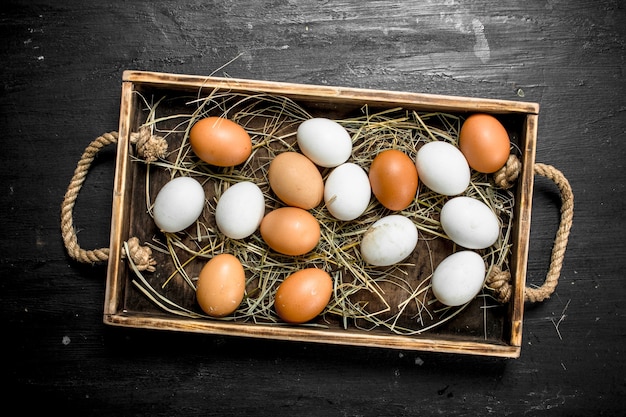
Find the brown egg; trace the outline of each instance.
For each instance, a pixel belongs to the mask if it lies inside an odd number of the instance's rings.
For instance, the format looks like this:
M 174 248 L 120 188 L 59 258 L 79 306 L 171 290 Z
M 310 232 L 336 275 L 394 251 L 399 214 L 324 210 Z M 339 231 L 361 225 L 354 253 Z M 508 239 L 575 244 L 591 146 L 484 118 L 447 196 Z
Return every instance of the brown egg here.
M 389 149 L 391 150 L 385 150 L 376 155 L 371 164 L 368 175 L 373 193 L 377 199 L 384 207 L 395 211 L 402 210 L 409 206 L 416 196 L 418 185 L 418 174 L 417 169 L 412 159 L 400 150 Z
M 281 319 L 290 323 L 304 323 L 313 319 L 321 313 L 325 309 L 329 302 L 333 291 L 333 282 L 329 274 L 323 270 L 316 268 L 308 268 L 296 272 L 290 275 L 281 283 L 276 292 L 274 306 L 276 312 Z
M 203 311 L 207 314 L 213 317 L 223 317 L 232 313 L 238 308 L 243 299 L 245 291 L 245 271 L 241 263 L 234 255 L 223 253 L 215 256 L 207 262 L 200 272 L 196 290 L 196 296 L 198 303 Z
M 324 185 L 322 177 L 317 167 L 312 161 L 302 154 L 295 152 L 283 152 L 275 157 L 270 164 L 268 172 L 268 177 L 271 188 L 278 198 L 288 205 L 309 210 L 319 205 L 323 197 Z
M 212 165 L 222 167 L 228 167 L 238 165 L 246 161 L 251 154 L 252 145 L 250 136 L 242 126 L 228 119 L 219 117 L 207 117 L 196 122 L 191 129 L 189 135 L 189 142 L 194 153 L 202 160 Z
M 260 233 L 264 241 L 275 251 L 287 255 L 295 256 L 305 254 L 312 250 L 319 242 L 321 235 L 320 226 L 318 220 L 309 212 L 303 209 L 295 207 L 282 207 L 269 212 L 263 219 L 260 226 Z
M 503 167 L 507 160 L 510 153 L 510 140 L 507 132 L 503 125 L 493 116 L 486 114 L 473 114 L 466 119 L 461 128 L 459 135 L 459 148 L 467 160 L 470 167 L 479 172 L 484 173 L 492 173 Z

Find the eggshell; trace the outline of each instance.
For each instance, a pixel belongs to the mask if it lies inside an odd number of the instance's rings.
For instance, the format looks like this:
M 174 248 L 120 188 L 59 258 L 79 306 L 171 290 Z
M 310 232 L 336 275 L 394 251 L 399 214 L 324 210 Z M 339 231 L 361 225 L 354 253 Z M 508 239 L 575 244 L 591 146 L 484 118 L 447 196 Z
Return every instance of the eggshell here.
M 202 185 L 196 180 L 190 177 L 178 177 L 171 180 L 162 187 L 158 193 L 152 209 L 152 215 L 157 226 L 161 231 L 173 233 L 181 231 L 193 224 L 201 214 L 203 210 L 205 202 L 205 195 Z
M 347 162 L 333 169 L 326 180 L 324 188 L 324 199 L 326 207 L 330 214 L 339 220 L 348 221 L 355 219 L 365 212 L 369 204 L 371 197 L 371 188 L 367 174 L 361 167 L 351 162 Z
M 223 193 L 218 201 L 215 212 L 215 217 L 216 223 L 220 231 L 228 237 L 235 239 L 243 239 L 253 234 L 259 226 L 265 213 L 265 198 L 260 188 L 255 184 L 249 181 L 243 181 L 232 185 Z
M 470 169 L 466 159 L 458 148 L 448 142 L 438 141 L 433 141 L 425 144 L 418 151 L 416 158 L 416 166 L 419 176 L 421 182 L 433 191 L 443 195 L 457 195 L 466 190 L 469 185 L 470 179 Z
M 274 306 L 276 312 L 281 319 L 289 323 L 304 323 L 310 321 L 323 312 L 330 300 L 333 289 L 333 282 L 329 274 L 323 270 L 316 268 L 307 268 L 296 272 L 288 276 L 279 286 L 276 292 Z
M 510 140 L 507 131 L 497 118 L 488 114 L 473 114 L 464 121 L 459 134 L 459 148 L 467 160 L 470 167 L 479 172 L 484 173 L 492 173 L 498 170 L 504 166 L 510 153 Z
M 497 217 L 493 211 L 483 202 L 474 198 L 464 196 L 460 196 L 451 199 L 444 204 L 441 210 L 440 216 L 440 220 L 443 230 L 455 243 L 468 249 L 483 249 L 492 245 L 497 241 L 500 229 L 500 225 Z
M 222 167 L 228 167 L 238 165 L 246 161 L 251 154 L 252 143 L 249 135 L 242 126 L 226 118 L 212 116 L 198 120 L 192 127 L 189 134 L 189 142 L 194 153 L 202 160 L 212 165 Z
M 411 158 L 402 151 L 393 149 L 389 149 L 381 152 L 375 156 L 370 166 L 368 175 L 371 186 L 372 192 L 377 199 L 384 207 L 395 211 L 402 210 L 409 206 L 415 198 L 418 186 L 418 173 L 415 165 Z
M 433 294 L 443 304 L 449 306 L 460 306 L 472 300 L 479 293 L 483 286 L 486 272 L 485 264 L 481 256 L 472 251 L 460 251 L 448 256 L 436 267 L 431 280 Z
M 328 168 L 337 166 L 347 161 L 351 154 L 352 150 L 352 141 L 350 135 L 345 128 L 335 121 L 325 118 L 312 118 L 301 123 L 297 130 L 297 141 L 300 151 L 317 165 Z
M 260 226 L 261 236 L 268 246 L 277 252 L 287 255 L 295 256 L 305 254 L 311 251 L 319 242 L 321 235 L 320 225 L 317 219 L 309 212 L 303 209 L 295 207 L 282 207 L 269 212 L 263 219 Z
M 392 265 L 401 261 L 408 257 L 416 247 L 418 240 L 418 235 L 417 228 L 410 219 L 401 215 L 396 214 L 383 217 L 372 224 L 365 233 L 362 239 L 360 247 L 361 254 L 365 262 L 377 266 L 387 266 Z
M 312 161 L 302 154 L 295 152 L 283 152 L 276 156 L 271 162 L 268 171 L 268 179 L 272 190 L 281 201 L 290 206 L 298 207 L 308 210 L 313 208 L 321 203 L 323 196 L 324 183 L 321 175 L 318 169 Z
M 241 263 L 234 255 L 223 253 L 215 256 L 205 264 L 200 273 L 197 283 L 196 294 L 196 298 L 202 310 L 207 314 L 213 317 L 223 317 L 232 313 L 238 308 L 242 301 L 245 293 L 245 271 Z

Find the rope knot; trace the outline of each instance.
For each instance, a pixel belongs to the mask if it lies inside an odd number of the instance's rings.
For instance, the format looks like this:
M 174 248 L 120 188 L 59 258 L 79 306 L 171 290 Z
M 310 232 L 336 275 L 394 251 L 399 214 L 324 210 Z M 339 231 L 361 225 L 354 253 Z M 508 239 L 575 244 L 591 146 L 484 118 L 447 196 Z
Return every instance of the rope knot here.
M 509 271 L 502 271 L 500 267 L 496 265 L 493 265 L 489 274 L 486 280 L 486 284 L 494 293 L 496 299 L 501 303 L 507 303 L 510 299 L 512 293 L 511 276 Z
M 167 142 L 163 137 L 152 134 L 149 126 L 142 126 L 138 132 L 131 133 L 130 141 L 136 145 L 138 154 L 145 158 L 146 162 L 152 162 L 164 157 L 168 147 Z
M 504 166 L 499 170 L 494 173 L 494 180 L 496 184 L 503 189 L 507 189 L 512 187 L 519 176 L 521 171 L 521 163 L 519 159 L 514 154 L 510 154 Z
M 149 247 L 145 246 L 141 246 L 137 237 L 132 237 L 127 241 L 129 254 L 123 253 L 123 255 L 129 256 L 139 271 L 144 271 L 153 272 L 157 269 L 155 268 L 156 262 L 152 257 L 152 251 Z

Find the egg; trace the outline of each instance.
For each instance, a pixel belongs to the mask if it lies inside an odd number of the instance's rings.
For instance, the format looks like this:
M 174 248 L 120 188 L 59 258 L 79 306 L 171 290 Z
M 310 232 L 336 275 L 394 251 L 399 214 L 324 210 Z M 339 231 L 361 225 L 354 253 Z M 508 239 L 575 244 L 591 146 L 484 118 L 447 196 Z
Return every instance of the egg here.
M 329 274 L 321 269 L 311 267 L 296 272 L 288 276 L 279 286 L 275 295 L 274 308 L 279 317 L 286 322 L 296 324 L 308 322 L 322 313 L 330 301 L 333 290 L 333 282 Z
M 458 148 L 450 143 L 441 141 L 433 141 L 425 144 L 418 150 L 415 163 L 418 173 L 420 181 L 429 188 L 437 193 L 450 196 L 459 194 L 466 190 L 469 185 L 470 179 L 470 169 L 466 159 Z
M 335 121 L 327 118 L 312 118 L 301 123 L 297 130 L 297 143 L 301 152 L 319 166 L 329 168 L 335 167 L 347 161 L 351 154 L 352 150 L 352 141 L 350 135 L 345 128 Z
M 268 178 L 271 189 L 275 193 L 277 197 L 287 205 L 302 208 L 306 210 L 312 209 L 321 203 L 323 196 L 324 183 L 320 172 L 313 162 L 305 156 L 296 152 L 284 152 L 277 155 L 270 163 L 268 171 Z
M 373 160 L 370 166 L 368 175 L 372 192 L 379 202 L 385 207 L 394 211 L 402 210 L 408 207 L 415 198 L 418 186 L 418 173 L 415 165 L 411 158 L 402 151 L 393 149 L 389 149 L 378 153 Z
M 240 261 L 234 255 L 223 253 L 213 256 L 204 266 L 199 275 L 196 288 L 196 298 L 199 305 L 204 312 L 213 317 L 224 317 L 234 312 L 240 306 L 245 294 L 245 271 Z
M 161 231 L 166 232 L 173 233 L 181 231 L 193 224 L 199 217 L 203 210 L 205 202 L 205 194 L 202 185 L 196 180 L 190 177 L 178 177 L 169 181 L 161 188 L 156 197 L 152 210 L 152 214 L 156 225 Z
M 479 172 L 484 173 L 491 173 L 495 172 L 504 166 L 510 154 L 510 140 L 507 131 L 497 118 L 491 115 L 478 113 L 469 116 L 462 125 L 459 135 L 459 148 L 467 160 L 470 167 Z
M 484 249 L 494 244 L 497 240 L 499 236 L 500 224 L 496 215 L 486 204 L 481 201 L 471 197 L 460 196 L 451 199 L 444 204 L 441 210 L 440 217 L 441 224 L 444 231 L 455 243 L 468 249 Z
M 248 181 L 243 181 L 231 185 L 221 196 L 218 201 L 215 212 L 215 218 L 218 229 L 226 236 L 235 239 L 243 239 L 253 234 L 259 226 L 265 214 L 265 198 L 262 191 L 255 183 Z
M 360 245 L 360 249 L 363 260 L 369 264 L 376 266 L 389 266 L 399 262 L 406 258 L 412 253 L 416 246 L 418 241 L 418 235 L 417 228 L 410 219 L 398 214 L 394 214 L 380 218 L 367 229 L 363 237 Z
M 433 294 L 442 304 L 453 307 L 463 305 L 470 301 L 477 296 L 483 286 L 485 278 L 486 270 L 485 264 L 481 256 L 472 251 L 460 251 L 447 256 L 436 268 L 432 276 L 431 282 Z
M 246 161 L 251 154 L 252 146 L 251 138 L 244 128 L 238 124 L 226 118 L 211 116 L 198 120 L 192 127 L 189 133 L 189 142 L 192 149 L 196 156 L 207 163 L 215 166 L 224 167 L 229 167 L 238 165 Z
M 319 242 L 321 235 L 320 225 L 317 219 L 309 212 L 303 209 L 295 207 L 282 207 L 272 211 L 265 215 L 260 225 L 260 232 L 262 238 L 268 246 L 277 252 L 285 255 L 296 256 L 305 254 L 311 251 Z
M 346 162 L 333 169 L 327 178 L 324 187 L 324 199 L 325 205 L 330 214 L 339 220 L 346 221 L 354 220 L 364 213 L 368 206 L 371 198 L 371 186 L 366 172 L 358 165 L 351 162 Z

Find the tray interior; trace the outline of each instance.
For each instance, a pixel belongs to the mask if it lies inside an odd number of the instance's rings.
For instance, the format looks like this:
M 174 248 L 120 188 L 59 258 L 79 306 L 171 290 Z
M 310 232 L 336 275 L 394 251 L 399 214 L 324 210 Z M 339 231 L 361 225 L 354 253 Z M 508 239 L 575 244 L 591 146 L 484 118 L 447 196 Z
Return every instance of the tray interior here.
M 502 305 L 493 300 L 486 291 L 453 317 L 438 324 L 449 312 L 438 312 L 437 301 L 431 301 L 426 311 L 417 303 L 410 303 L 399 314 L 396 306 L 401 300 L 396 293 L 398 283 L 382 284 L 382 289 L 393 310 L 380 315 L 380 319 L 393 319 L 399 328 L 412 330 L 433 325 L 429 330 L 400 336 L 417 340 L 421 339 L 472 342 L 488 345 L 511 345 L 512 333 L 519 331 L 512 319 L 513 312 L 522 308 L 516 301 Z M 255 89 L 217 88 L 213 84 L 200 88 L 194 85 L 166 85 L 148 82 L 133 82 L 129 113 L 129 130 L 135 132 L 151 118 L 159 120 L 154 125 L 155 133 L 166 136 L 170 152 L 167 158 L 173 162 L 179 155 L 178 150 L 184 143 L 185 119 L 198 109 L 198 100 L 210 94 L 234 93 L 238 101 L 243 97 L 258 97 L 260 93 Z M 165 238 L 158 230 L 148 212 L 148 200 L 154 201 L 157 192 L 171 177 L 171 171 L 155 164 L 146 164 L 134 158 L 134 149 L 130 147 L 122 203 L 124 239 L 134 235 L 142 241 L 164 246 Z M 417 112 L 435 127 L 445 129 L 445 123 L 433 114 L 428 104 L 418 101 L 395 102 L 386 98 L 380 101 L 375 94 L 371 98 L 357 99 L 350 97 L 323 97 L 286 91 L 282 98 L 286 97 L 309 115 L 340 120 L 362 118 L 365 112 L 373 114 L 398 108 L 400 112 Z M 161 319 L 165 323 L 174 317 L 148 298 L 133 281 L 138 277 L 129 267 L 121 266 L 108 278 L 115 281 L 115 289 L 106 296 L 116 298 L 109 316 L 122 315 L 127 326 L 152 327 Z M 142 274 L 146 281 L 163 295 L 185 309 L 200 313 L 193 290 L 176 272 L 170 254 L 152 251 L 158 266 L 155 272 Z M 397 336 L 385 326 L 376 326 L 366 320 L 342 317 L 335 314 L 323 314 L 311 325 L 297 327 L 303 332 L 302 340 L 320 341 L 315 332 L 326 335 L 331 331 L 339 341 L 343 335 L 357 334 L 361 337 L 384 338 Z M 398 275 L 399 279 L 421 280 L 432 272 L 432 267 L 456 249 L 450 241 L 421 234 L 416 249 Z M 534 137 L 529 138 L 529 115 L 523 111 L 502 109 L 491 112 L 504 124 L 515 147 L 523 153 L 534 146 Z M 262 337 L 272 337 L 273 328 L 284 330 L 285 326 L 269 320 L 186 318 L 197 330 L 196 324 L 209 321 L 211 330 L 227 324 L 229 329 L 240 327 L 244 334 L 250 326 L 269 327 Z M 512 259 L 507 262 L 513 271 L 526 270 L 518 267 L 521 262 L 525 268 L 525 250 L 515 247 L 520 240 L 520 219 L 528 215 L 518 205 L 514 211 L 511 231 Z M 286 122 L 277 123 L 278 129 L 275 133 L 284 137 L 285 146 L 294 145 L 297 123 L 291 118 L 285 118 Z M 196 258 L 184 266 L 189 277 L 196 277 L 207 258 Z M 444 112 L 461 119 L 476 111 L 476 106 L 465 110 L 456 103 Z M 198 241 L 193 225 L 188 236 L 180 236 L 186 245 L 199 248 L 207 242 Z M 377 296 L 360 293 L 360 297 L 376 312 L 381 307 Z M 209 230 L 216 230 L 209 203 L 201 218 Z M 253 130 L 267 122 L 267 117 L 248 117 L 245 122 Z M 277 103 L 263 99 L 254 108 L 261 114 L 276 114 L 263 112 L 263 105 L 270 107 Z M 210 182 L 205 185 L 207 201 L 215 201 L 215 189 Z M 253 102 L 251 98 L 231 108 L 227 103 L 230 114 Z M 517 201 L 528 201 L 522 197 L 518 186 L 511 190 Z M 220 176 L 224 169 L 206 166 L 202 168 Z M 247 291 L 252 294 L 259 281 L 250 280 Z M 258 182 L 266 196 L 271 194 L 268 184 Z M 265 161 L 269 156 L 259 151 L 255 157 Z M 220 107 L 216 107 L 207 114 L 220 115 Z M 179 250 L 183 262 L 191 257 Z M 140 323 L 146 318 L 153 320 L 150 325 Z M 523 282 L 524 277 L 515 276 L 514 280 Z M 270 201 L 266 210 L 278 203 Z M 321 170 L 324 177 L 330 170 Z M 348 274 L 342 279 L 351 280 Z

